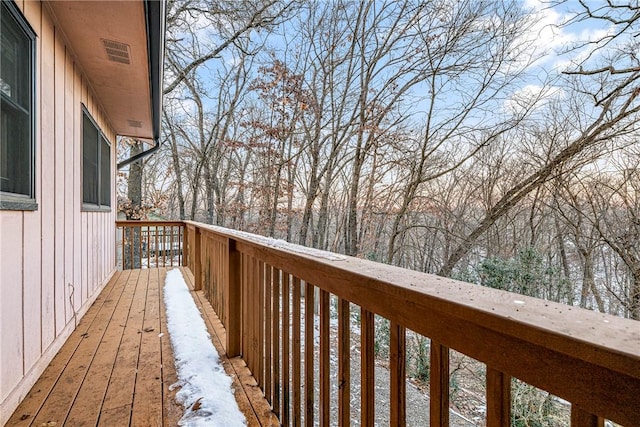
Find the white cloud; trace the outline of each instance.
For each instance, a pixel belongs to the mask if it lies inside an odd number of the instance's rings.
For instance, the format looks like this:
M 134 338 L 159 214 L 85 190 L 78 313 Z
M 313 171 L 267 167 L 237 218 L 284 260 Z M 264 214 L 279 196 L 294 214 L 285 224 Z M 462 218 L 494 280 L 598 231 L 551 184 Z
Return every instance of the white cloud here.
M 504 110 L 512 114 L 518 114 L 522 113 L 527 109 L 535 109 L 539 108 L 547 103 L 547 101 L 554 99 L 561 99 L 565 93 L 562 88 L 555 86 L 546 86 L 530 84 L 519 89 L 513 93 L 509 99 L 504 102 Z
M 522 42 L 530 44 L 532 55 L 541 57 L 535 64 L 547 69 L 564 70 L 572 63 L 585 59 L 588 54 L 590 46 L 578 47 L 583 46 L 584 42 L 592 42 L 601 39 L 613 31 L 613 27 L 604 22 L 572 20 L 582 6 L 569 3 L 565 3 L 551 7 L 549 0 L 525 0 L 524 6 L 531 10 L 533 17 L 533 23 L 528 33 L 523 36 Z

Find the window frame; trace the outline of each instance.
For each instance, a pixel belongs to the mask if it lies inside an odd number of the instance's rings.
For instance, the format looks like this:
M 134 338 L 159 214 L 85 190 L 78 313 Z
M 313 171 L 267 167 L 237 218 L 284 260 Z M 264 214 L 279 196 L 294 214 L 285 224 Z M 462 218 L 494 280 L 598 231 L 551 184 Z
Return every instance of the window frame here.
M 29 129 L 29 140 L 28 144 L 29 156 L 29 171 L 24 173 L 28 174 L 29 186 L 29 194 L 14 193 L 5 191 L 0 191 L 0 210 L 11 210 L 34 211 L 38 209 L 36 197 L 36 112 L 37 100 L 36 96 L 37 92 L 37 71 L 36 67 L 37 35 L 15 3 L 12 1 L 2 1 L 0 8 L 8 10 L 10 18 L 14 20 L 18 29 L 26 36 L 29 47 L 29 69 L 27 70 L 29 74 L 29 107 L 28 111 Z M 5 97 L 8 104 L 15 104 L 15 102 L 0 92 L 0 97 Z
M 81 173 L 82 179 L 81 185 L 82 211 L 93 212 L 111 212 L 112 208 L 112 188 L 111 184 L 112 160 L 111 143 L 84 104 L 82 104 L 81 113 L 81 121 L 82 125 L 81 129 L 82 141 L 82 157 Z M 96 150 L 97 154 L 95 171 L 97 190 L 97 203 L 89 202 L 85 201 L 84 186 L 85 165 L 84 162 L 84 148 L 85 142 L 84 138 L 85 126 L 85 117 L 88 118 L 97 133 L 97 145 Z M 108 170 L 109 182 L 109 195 L 108 204 L 102 204 L 102 180 L 103 176 L 102 163 L 102 140 L 107 145 L 109 154 Z

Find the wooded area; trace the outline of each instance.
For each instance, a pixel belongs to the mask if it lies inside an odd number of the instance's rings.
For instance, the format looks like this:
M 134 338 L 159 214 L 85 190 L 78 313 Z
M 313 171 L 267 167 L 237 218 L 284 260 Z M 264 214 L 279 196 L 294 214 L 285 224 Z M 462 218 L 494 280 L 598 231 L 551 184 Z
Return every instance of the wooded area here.
M 171 219 L 192 219 L 421 271 L 428 272 L 640 320 L 640 147 L 638 143 L 640 16 L 638 2 L 612 2 L 593 10 L 585 3 L 548 2 L 530 7 L 519 1 L 356 1 L 254 0 L 206 1 L 168 1 L 163 145 L 158 154 L 145 160 L 141 173 L 121 173 L 119 187 L 135 203 Z M 123 157 L 141 149 L 121 141 Z M 131 192 L 137 175 L 141 191 Z

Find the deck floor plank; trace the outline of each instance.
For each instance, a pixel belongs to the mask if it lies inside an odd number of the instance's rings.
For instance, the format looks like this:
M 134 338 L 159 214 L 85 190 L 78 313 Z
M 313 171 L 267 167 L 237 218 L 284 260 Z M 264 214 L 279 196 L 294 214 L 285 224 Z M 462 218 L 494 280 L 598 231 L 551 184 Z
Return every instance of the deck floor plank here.
M 147 281 L 143 278 L 137 281 L 135 286 L 131 286 L 132 302 L 128 314 L 114 367 L 102 407 L 98 426 L 129 425 L 135 388 L 136 372 L 139 357 L 140 337 L 143 327 L 143 323 L 147 289 Z
M 128 280 L 127 283 L 97 348 L 86 348 L 87 355 L 79 355 L 75 357 L 91 358 L 91 363 L 84 380 L 81 385 L 65 424 L 70 425 L 96 425 L 99 418 L 99 413 L 96 409 L 102 406 L 109 384 L 121 345 L 124 330 L 134 298 L 135 284 L 134 280 Z M 144 269 L 140 274 L 137 282 L 144 281 Z M 134 278 L 137 274 L 133 272 Z
M 118 280 L 114 289 L 104 301 L 100 310 L 95 320 L 84 336 L 63 370 L 45 402 L 33 421 L 33 425 L 39 426 L 47 423 L 55 425 L 66 425 L 65 421 L 74 402 L 76 396 L 89 369 L 93 356 L 102 339 L 124 290 L 127 280 L 121 275 L 124 280 Z
M 131 270 L 117 272 L 91 307 L 79 322 L 77 327 L 32 388 L 10 419 L 7 424 L 13 426 L 28 426 L 33 424 L 34 418 L 41 410 L 47 398 L 51 393 L 71 358 L 84 338 L 88 336 L 88 332 L 95 323 L 106 301 L 114 297 L 120 286 L 124 287 Z
M 39 426 L 43 425 L 72 426 L 176 426 L 184 410 L 175 400 L 176 390 L 168 390 L 177 380 L 174 358 L 169 338 L 162 290 L 168 268 L 119 271 L 115 274 L 79 323 L 74 331 L 9 420 L 6 426 Z M 226 372 L 233 377 L 235 395 L 241 409 L 247 417 L 248 425 L 277 425 L 277 421 L 247 368 L 226 357 L 224 349 L 225 332 L 221 322 L 201 291 L 192 291 L 192 295 L 204 318 Z M 193 290 L 193 274 L 183 266 L 182 274 Z
M 152 269 L 148 277 L 148 284 L 145 308 L 143 328 L 141 335 L 140 354 L 137 370 L 131 425 L 136 426 L 162 426 L 162 367 L 160 354 L 161 348 L 159 335 L 160 331 L 159 310 L 160 306 L 158 276 L 159 269 Z M 164 273 L 161 281 L 164 283 Z

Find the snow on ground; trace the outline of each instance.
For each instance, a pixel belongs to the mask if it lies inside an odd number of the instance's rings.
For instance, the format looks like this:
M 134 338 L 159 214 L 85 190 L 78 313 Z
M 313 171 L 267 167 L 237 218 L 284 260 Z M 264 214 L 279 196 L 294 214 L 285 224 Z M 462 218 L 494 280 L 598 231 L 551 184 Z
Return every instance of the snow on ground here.
M 182 426 L 222 426 L 226 427 L 246 425 L 246 419 L 239 409 L 232 390 L 232 379 L 226 374 L 217 354 L 200 313 L 195 304 L 180 270 L 175 269 L 167 272 L 164 290 L 164 294 L 169 335 L 174 353 L 176 368 L 179 381 L 171 387 L 181 387 L 176 396 L 177 401 L 185 407 L 185 413 L 178 424 Z

